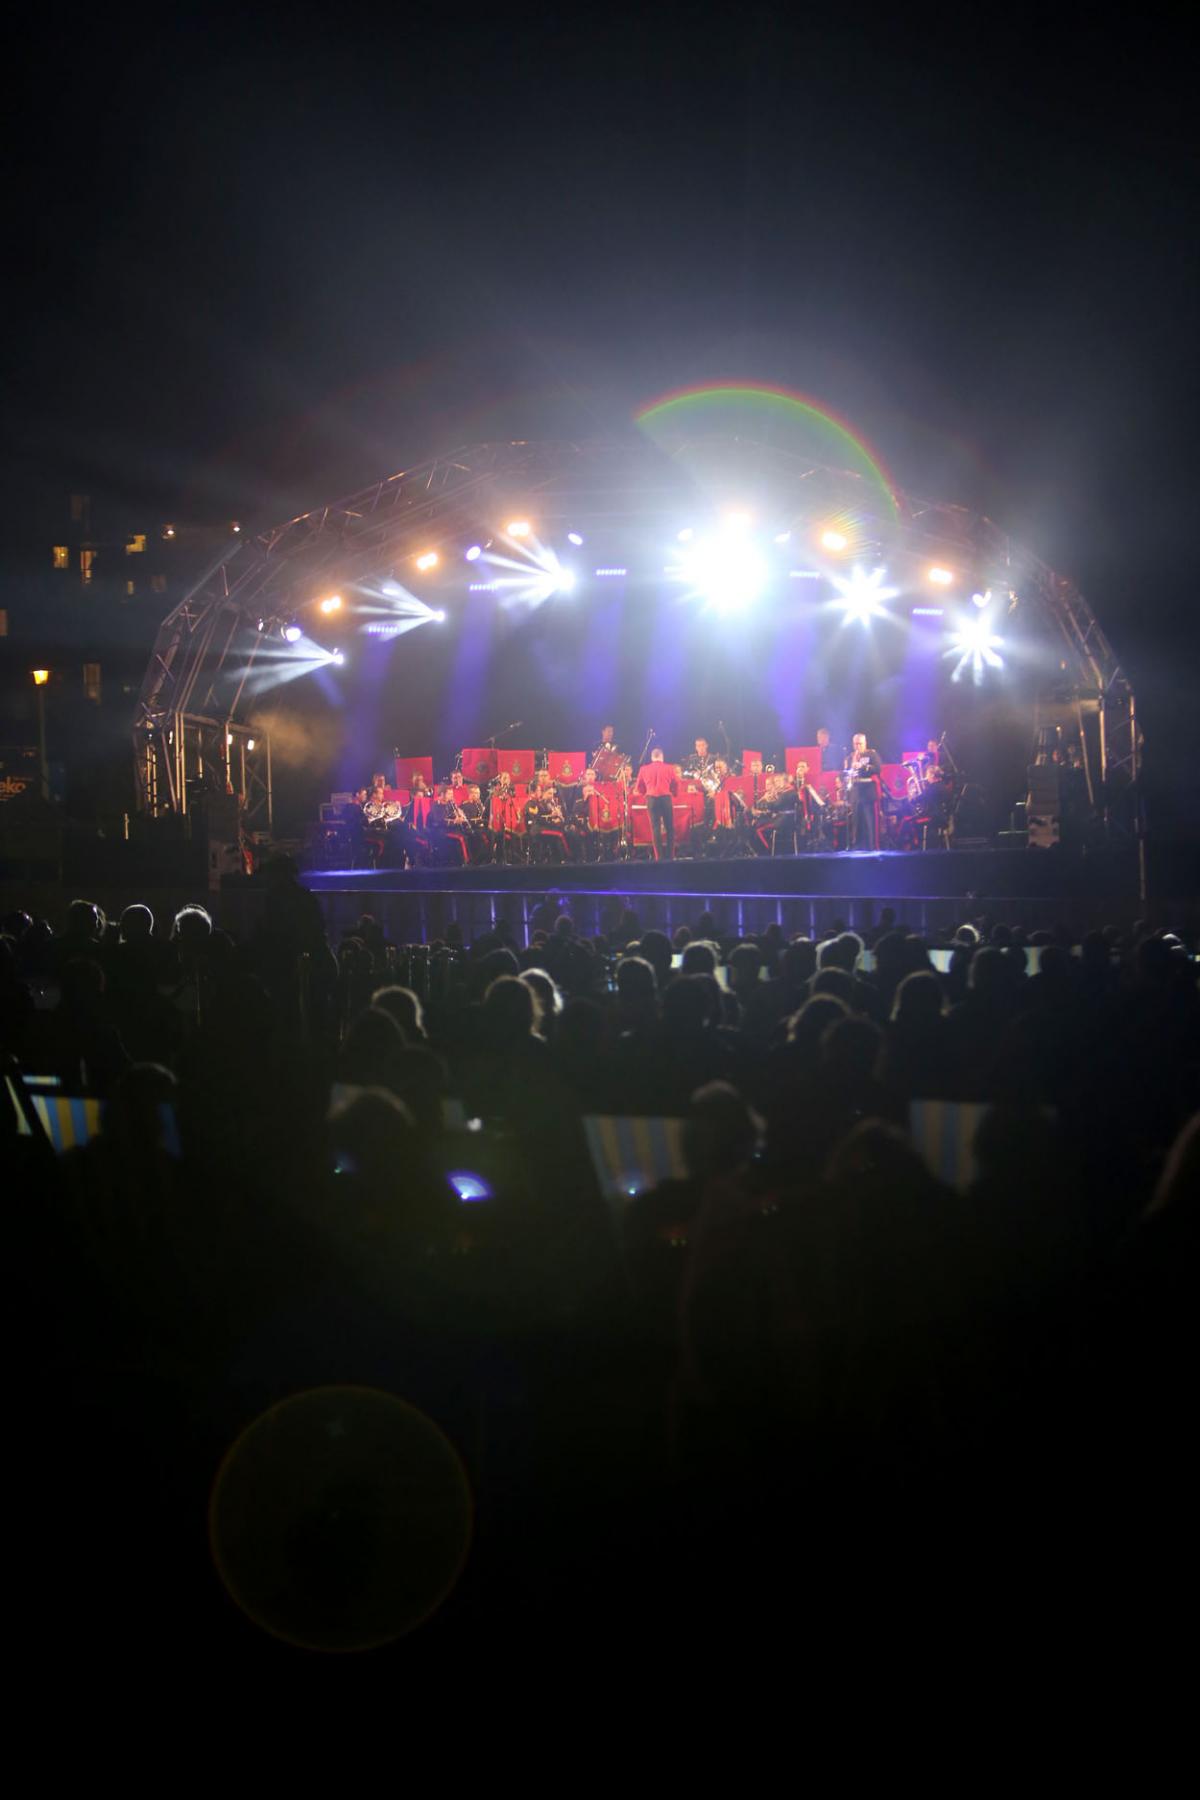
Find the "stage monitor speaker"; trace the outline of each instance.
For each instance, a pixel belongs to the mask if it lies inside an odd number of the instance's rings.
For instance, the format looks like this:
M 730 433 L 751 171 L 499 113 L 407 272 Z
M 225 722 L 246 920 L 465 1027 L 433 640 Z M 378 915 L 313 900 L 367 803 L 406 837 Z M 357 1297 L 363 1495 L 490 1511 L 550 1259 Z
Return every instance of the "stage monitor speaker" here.
M 1061 812 L 1059 774 L 1056 765 L 1047 763 L 1033 766 L 1029 772 L 1029 789 L 1026 804 L 1026 813 L 1029 848 L 1051 848 L 1059 845 L 1061 833 Z
M 210 793 L 197 798 L 192 807 L 192 837 L 203 842 L 208 886 L 211 891 L 217 889 L 223 876 L 242 873 L 244 869 L 240 843 L 239 799 L 236 795 Z

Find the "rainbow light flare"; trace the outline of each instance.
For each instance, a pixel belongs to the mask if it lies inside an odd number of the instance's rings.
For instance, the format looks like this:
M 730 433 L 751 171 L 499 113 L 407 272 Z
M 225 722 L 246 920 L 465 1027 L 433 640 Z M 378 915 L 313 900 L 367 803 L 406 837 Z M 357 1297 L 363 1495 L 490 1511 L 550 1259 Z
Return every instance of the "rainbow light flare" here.
M 723 409 L 748 408 L 768 412 L 833 438 L 839 455 L 851 452 L 850 471 L 868 479 L 883 495 L 893 518 L 900 516 L 896 486 L 880 456 L 847 422 L 812 399 L 793 390 L 761 384 L 722 383 L 686 388 L 662 395 L 637 410 L 635 420 L 653 438 L 656 426 L 682 417 L 685 408 L 714 407 Z

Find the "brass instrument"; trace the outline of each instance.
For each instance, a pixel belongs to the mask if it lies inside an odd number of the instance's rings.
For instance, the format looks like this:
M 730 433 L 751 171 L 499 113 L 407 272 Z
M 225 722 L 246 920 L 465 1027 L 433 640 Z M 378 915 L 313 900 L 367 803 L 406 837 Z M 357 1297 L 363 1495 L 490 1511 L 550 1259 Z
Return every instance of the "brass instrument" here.
M 376 801 L 368 800 L 362 808 L 364 821 L 369 824 L 389 824 L 401 819 L 403 809 L 400 803 L 395 801 Z

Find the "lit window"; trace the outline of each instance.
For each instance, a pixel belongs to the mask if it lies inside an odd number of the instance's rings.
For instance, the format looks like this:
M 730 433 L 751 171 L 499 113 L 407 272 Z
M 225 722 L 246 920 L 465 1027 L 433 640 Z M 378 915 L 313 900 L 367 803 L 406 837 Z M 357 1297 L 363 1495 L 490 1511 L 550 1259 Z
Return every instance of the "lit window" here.
M 101 665 L 97 663 L 86 663 L 83 667 L 84 686 L 86 695 L 89 700 L 98 704 L 101 698 Z
M 174 539 L 176 535 L 176 527 L 172 524 L 165 524 L 162 529 L 162 537 L 166 540 Z
M 69 547 L 65 545 L 54 545 L 53 550 L 53 568 L 58 569 L 64 569 L 68 567 L 70 562 Z
M 135 593 L 135 581 L 127 578 L 125 586 L 127 596 L 133 596 Z
M 145 553 L 147 539 L 145 534 L 136 534 L 129 537 L 126 542 L 125 552 L 128 555 Z
M 81 576 L 83 585 L 90 585 L 92 578 L 92 573 L 96 552 L 91 549 L 83 549 L 80 553 Z
M 8 618 L 6 609 L 0 609 L 0 637 L 6 637 L 8 634 Z
M 162 574 L 157 574 L 151 577 L 151 588 L 156 593 L 165 593 L 167 584 L 166 576 Z

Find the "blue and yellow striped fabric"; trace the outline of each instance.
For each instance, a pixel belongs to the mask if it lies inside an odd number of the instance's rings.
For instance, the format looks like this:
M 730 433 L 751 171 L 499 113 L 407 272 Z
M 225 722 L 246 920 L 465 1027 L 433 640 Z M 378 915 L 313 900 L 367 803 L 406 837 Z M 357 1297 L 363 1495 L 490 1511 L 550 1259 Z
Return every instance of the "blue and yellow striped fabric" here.
M 86 1143 L 100 1131 L 101 1100 L 91 1097 L 71 1097 L 35 1092 L 29 1097 L 55 1151 L 60 1153 Z
M 915 1145 L 920 1150 L 932 1172 L 945 1183 L 962 1191 L 967 1189 L 976 1174 L 973 1146 L 975 1131 L 987 1107 L 983 1104 L 936 1101 L 915 1101 L 910 1104 L 910 1130 Z
M 660 1180 L 683 1177 L 685 1173 L 682 1150 L 683 1120 L 677 1118 L 594 1115 L 585 1117 L 584 1124 L 592 1164 L 602 1193 L 612 1203 L 626 1200 L 655 1186 Z

